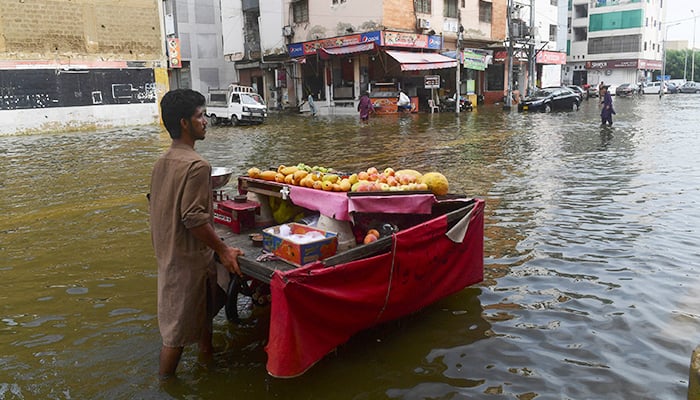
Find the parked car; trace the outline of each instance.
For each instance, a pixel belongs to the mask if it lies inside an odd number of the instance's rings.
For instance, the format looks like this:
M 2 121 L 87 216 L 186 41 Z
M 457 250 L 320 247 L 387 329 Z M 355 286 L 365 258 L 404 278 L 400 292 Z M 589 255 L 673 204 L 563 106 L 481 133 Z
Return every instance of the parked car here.
M 679 89 L 677 85 L 671 82 L 667 82 L 666 84 L 667 90 L 669 94 L 675 94 L 679 92 Z
M 568 85 L 567 87 L 572 90 L 578 94 L 579 94 L 580 100 L 583 100 L 587 98 L 588 97 L 588 93 L 581 87 L 577 85 Z
M 598 85 L 590 85 L 590 86 L 587 91 L 589 99 L 591 97 L 599 97 L 599 92 Z
M 549 112 L 553 110 L 578 110 L 581 102 L 579 95 L 567 87 L 547 87 L 535 91 L 532 95 L 525 98 L 522 102 L 518 104 L 518 111 L 536 111 Z
M 626 83 L 619 85 L 615 90 L 615 95 L 618 96 L 632 96 L 638 93 L 638 88 L 636 84 L 630 83 Z
M 700 93 L 700 83 L 697 83 L 692 81 L 688 81 L 680 87 L 679 91 L 682 93 Z
M 658 82 L 654 82 L 646 83 L 643 88 L 643 93 L 646 94 L 659 94 L 661 86 L 661 81 L 656 81 Z M 666 85 L 664 85 L 664 93 L 668 93 L 668 89 Z

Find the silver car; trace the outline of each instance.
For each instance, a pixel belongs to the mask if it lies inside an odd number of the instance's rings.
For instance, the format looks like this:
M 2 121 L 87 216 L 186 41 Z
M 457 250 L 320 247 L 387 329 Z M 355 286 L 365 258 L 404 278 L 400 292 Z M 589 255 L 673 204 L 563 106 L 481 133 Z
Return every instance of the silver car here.
M 682 93 L 700 93 L 700 84 L 692 81 L 688 81 L 682 85 L 679 90 Z

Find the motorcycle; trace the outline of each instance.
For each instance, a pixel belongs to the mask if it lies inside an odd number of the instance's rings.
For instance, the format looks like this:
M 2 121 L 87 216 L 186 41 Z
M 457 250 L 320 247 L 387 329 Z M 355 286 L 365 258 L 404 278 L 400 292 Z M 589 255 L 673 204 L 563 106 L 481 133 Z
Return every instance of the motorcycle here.
M 444 111 L 450 111 L 455 112 L 456 94 L 451 97 L 444 98 L 442 103 Z M 473 105 L 471 101 L 465 96 L 460 96 L 459 106 L 460 108 L 460 112 L 465 111 L 473 111 Z

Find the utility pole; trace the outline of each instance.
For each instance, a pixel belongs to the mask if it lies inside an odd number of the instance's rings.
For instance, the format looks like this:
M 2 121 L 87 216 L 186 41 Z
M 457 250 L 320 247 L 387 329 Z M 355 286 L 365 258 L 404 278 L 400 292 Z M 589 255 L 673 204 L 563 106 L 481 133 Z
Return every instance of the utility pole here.
M 512 22 L 512 14 L 513 0 L 507 0 L 507 22 L 508 42 L 507 63 L 508 67 L 507 82 L 507 93 L 503 108 L 505 110 L 510 110 L 512 105 L 513 91 L 512 87 L 513 61 L 513 45 Z
M 462 64 L 461 43 L 464 28 L 459 21 L 462 19 L 458 19 L 458 24 L 457 47 L 457 56 L 456 79 L 456 88 L 455 111 L 458 116 L 460 112 L 460 101 L 461 97 L 460 92 L 460 85 Z
M 535 34 L 534 28 L 535 24 L 535 0 L 530 0 L 530 21 L 529 34 L 529 69 L 528 73 L 529 77 L 528 81 L 529 81 L 528 87 L 525 95 L 530 95 L 533 90 L 534 92 L 535 84 L 536 67 Z

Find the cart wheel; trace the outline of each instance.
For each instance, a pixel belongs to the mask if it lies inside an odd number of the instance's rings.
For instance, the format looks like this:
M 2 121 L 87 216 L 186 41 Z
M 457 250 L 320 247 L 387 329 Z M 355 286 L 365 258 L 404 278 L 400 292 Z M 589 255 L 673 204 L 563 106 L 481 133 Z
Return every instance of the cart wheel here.
M 248 280 L 235 274 L 232 274 L 227 291 L 227 298 L 225 306 L 225 313 L 228 320 L 232 322 L 241 323 L 249 320 L 252 318 L 254 302 L 252 297 L 253 293 L 250 287 Z

